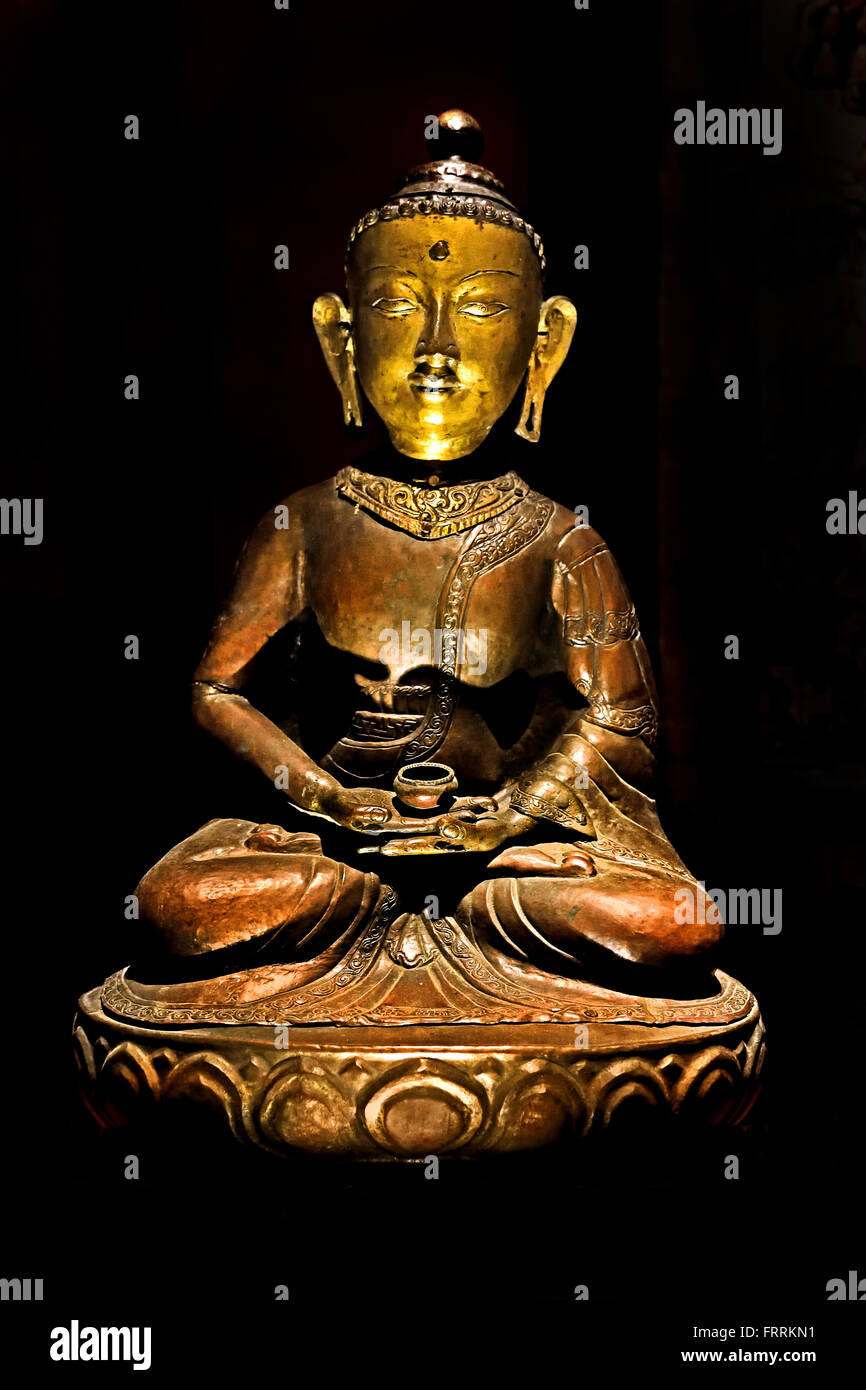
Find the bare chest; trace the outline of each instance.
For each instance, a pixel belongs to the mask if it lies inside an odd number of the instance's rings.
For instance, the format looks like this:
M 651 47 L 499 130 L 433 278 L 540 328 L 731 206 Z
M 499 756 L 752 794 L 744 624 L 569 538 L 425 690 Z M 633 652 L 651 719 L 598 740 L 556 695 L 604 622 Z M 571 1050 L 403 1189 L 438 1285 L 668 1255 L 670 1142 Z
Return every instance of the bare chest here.
M 340 530 L 316 546 L 309 558 L 308 595 L 320 629 L 328 644 L 367 663 L 380 663 L 394 682 L 424 667 L 451 667 L 465 684 L 484 686 L 496 684 L 520 668 L 535 676 L 550 669 L 553 645 L 550 600 L 551 563 L 544 545 L 528 543 L 512 552 L 478 554 L 478 538 L 465 533 L 429 542 L 382 525 L 363 513 L 351 513 Z

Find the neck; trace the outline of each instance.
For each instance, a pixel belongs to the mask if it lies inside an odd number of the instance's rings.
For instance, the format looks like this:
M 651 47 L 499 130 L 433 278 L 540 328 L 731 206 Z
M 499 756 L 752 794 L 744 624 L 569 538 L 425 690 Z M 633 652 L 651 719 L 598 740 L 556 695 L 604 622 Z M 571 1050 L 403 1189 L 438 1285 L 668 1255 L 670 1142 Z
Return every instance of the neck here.
M 499 477 L 511 470 L 520 471 L 520 465 L 526 465 L 525 451 L 516 438 L 506 435 L 493 440 L 490 436 L 470 454 L 457 459 L 417 460 L 398 451 L 389 439 L 355 459 L 355 466 L 366 472 L 419 486 L 453 485 Z M 439 479 L 437 485 L 430 482 L 432 477 Z

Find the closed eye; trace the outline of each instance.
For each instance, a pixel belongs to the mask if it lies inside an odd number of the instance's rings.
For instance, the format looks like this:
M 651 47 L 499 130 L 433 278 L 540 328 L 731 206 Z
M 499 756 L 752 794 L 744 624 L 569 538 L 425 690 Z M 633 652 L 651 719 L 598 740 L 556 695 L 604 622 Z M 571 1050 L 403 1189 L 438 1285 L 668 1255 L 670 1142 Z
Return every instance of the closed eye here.
M 509 311 L 509 305 L 496 301 L 486 301 L 476 300 L 467 302 L 460 306 L 459 313 L 471 318 L 484 319 L 498 316 Z
M 403 318 L 414 312 L 418 307 L 416 303 L 404 298 L 386 298 L 382 297 L 372 302 L 372 308 L 384 316 L 392 318 Z

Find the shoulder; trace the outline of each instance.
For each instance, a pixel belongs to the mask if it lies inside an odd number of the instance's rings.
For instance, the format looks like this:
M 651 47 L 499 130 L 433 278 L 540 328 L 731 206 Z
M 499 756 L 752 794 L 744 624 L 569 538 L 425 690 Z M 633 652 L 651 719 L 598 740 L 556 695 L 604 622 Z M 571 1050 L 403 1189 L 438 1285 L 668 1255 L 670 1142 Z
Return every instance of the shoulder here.
M 576 522 L 572 513 L 569 528 L 563 531 L 557 546 L 555 560 L 557 568 L 562 572 L 568 572 L 576 567 L 592 560 L 608 563 L 612 563 L 612 557 L 606 543 L 602 537 L 593 527 Z
M 331 478 L 287 495 L 266 510 L 249 535 L 244 548 L 244 555 L 267 555 L 276 561 L 282 557 L 288 561 L 307 548 L 308 538 L 324 525 L 329 526 L 330 514 L 336 503 L 335 479 Z
M 554 560 L 553 596 L 555 606 L 569 608 L 575 604 L 599 613 L 614 612 L 628 616 L 633 614 L 633 608 L 624 579 L 614 557 L 602 536 L 591 525 L 575 524 L 573 516 L 569 528 L 563 532 L 557 545 Z
M 336 479 L 332 477 L 287 495 L 266 512 L 260 520 L 256 529 L 265 531 L 269 528 L 292 531 L 303 530 L 314 518 L 335 508 L 337 502 Z
M 557 569 L 568 568 L 593 554 L 607 551 L 606 543 L 595 529 L 584 523 L 581 513 L 582 509 L 572 510 L 537 493 L 537 497 L 552 507 L 550 518 L 546 529 L 547 545 L 552 551 Z

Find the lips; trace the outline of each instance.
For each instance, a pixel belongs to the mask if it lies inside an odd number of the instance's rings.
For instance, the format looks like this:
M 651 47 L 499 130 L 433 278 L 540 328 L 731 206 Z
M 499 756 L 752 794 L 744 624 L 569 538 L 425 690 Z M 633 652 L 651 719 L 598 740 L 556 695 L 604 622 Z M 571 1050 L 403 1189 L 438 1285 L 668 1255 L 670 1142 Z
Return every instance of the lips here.
M 416 371 L 410 374 L 408 379 L 413 391 L 420 395 L 430 398 L 440 398 L 459 389 L 459 383 L 453 373 L 425 373 Z

